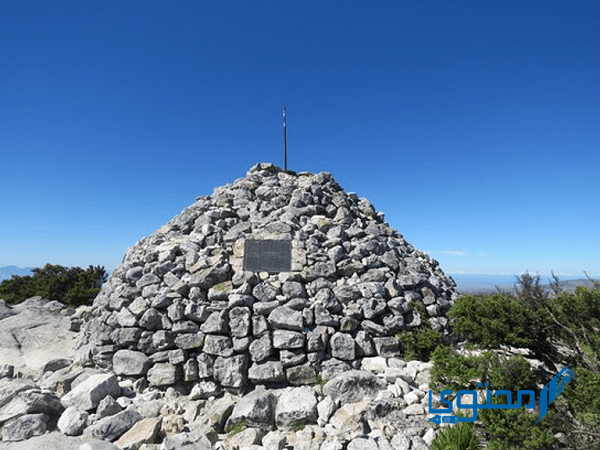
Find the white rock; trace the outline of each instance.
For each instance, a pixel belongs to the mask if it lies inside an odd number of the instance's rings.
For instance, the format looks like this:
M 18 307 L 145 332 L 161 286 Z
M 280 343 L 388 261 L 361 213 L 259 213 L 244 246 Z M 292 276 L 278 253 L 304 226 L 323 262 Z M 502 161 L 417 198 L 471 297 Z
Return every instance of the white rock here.
M 425 414 L 425 410 L 421 404 L 413 404 L 409 406 L 405 408 L 404 407 L 403 413 L 407 415 L 421 415 Z
M 411 405 L 418 402 L 419 400 L 419 398 L 415 392 L 410 392 L 405 395 L 404 396 L 404 400 L 406 401 L 407 405 Z
M 59 418 L 57 426 L 62 433 L 69 436 L 73 436 L 80 435 L 85 427 L 88 416 L 88 413 L 80 410 L 72 406 L 67 408 Z
M 314 390 L 309 387 L 287 388 L 281 395 L 277 403 L 276 412 L 276 421 L 278 425 L 287 426 L 291 426 L 300 423 L 314 423 L 317 419 L 317 399 Z
M 379 357 L 371 357 L 363 358 L 361 365 L 361 370 L 369 371 L 375 373 L 384 373 L 388 366 L 386 358 L 377 356 Z
M 281 450 L 285 447 L 286 443 L 286 439 L 282 432 L 277 430 L 267 433 L 262 439 L 262 445 L 265 450 Z
M 355 438 L 347 445 L 347 450 L 379 450 L 379 446 L 377 444 L 372 438 Z
M 429 428 L 425 433 L 422 438 L 425 443 L 429 446 L 431 446 L 432 443 L 436 436 L 436 433 L 434 429 L 433 428 Z
M 336 406 L 335 402 L 330 398 L 332 397 L 326 396 L 322 401 L 318 403 L 317 407 L 318 415 L 318 423 L 321 427 L 328 422 L 331 416 L 336 410 Z
M 408 383 L 401 378 L 397 378 L 395 382 L 395 385 L 399 387 L 405 395 L 411 391 L 411 389 Z
M 395 379 L 401 378 L 403 374 L 405 369 L 395 368 L 389 368 L 385 369 L 384 374 L 385 380 L 389 383 L 393 383 L 397 380 Z
M 79 384 L 71 391 L 61 398 L 61 403 L 66 407 L 74 406 L 81 410 L 88 411 L 94 409 L 102 399 L 109 395 L 115 398 L 121 394 L 121 389 L 116 378 L 113 374 L 98 374 L 91 376 Z

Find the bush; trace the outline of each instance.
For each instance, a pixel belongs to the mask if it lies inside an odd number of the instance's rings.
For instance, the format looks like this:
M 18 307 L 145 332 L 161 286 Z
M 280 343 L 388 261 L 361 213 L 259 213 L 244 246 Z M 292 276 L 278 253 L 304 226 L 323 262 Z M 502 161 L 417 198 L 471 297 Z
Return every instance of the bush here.
M 555 442 L 554 434 L 547 424 L 547 416 L 536 425 L 539 415 L 535 413 L 531 413 L 524 408 L 510 410 L 502 409 L 483 409 L 478 411 L 478 417 L 484 425 L 485 434 L 488 442 L 487 450 L 548 450 Z M 505 403 L 505 400 L 492 397 L 492 403 Z
M 583 423 L 590 424 L 600 424 L 600 373 L 593 372 L 583 367 L 579 367 L 575 369 L 575 379 L 567 385 L 563 394 L 567 400 L 572 411 L 576 419 Z
M 531 348 L 541 350 L 547 341 L 547 330 L 550 322 L 542 310 L 533 310 L 524 300 L 513 298 L 507 295 L 493 295 L 485 297 L 466 296 L 457 299 L 448 312 L 448 317 L 454 319 L 453 324 L 454 331 L 468 340 L 485 348 L 499 348 L 502 344 L 510 346 Z
M 417 359 L 421 361 L 429 361 L 430 355 L 441 343 L 442 333 L 436 330 L 429 329 L 406 331 L 399 334 L 398 337 L 404 345 L 404 360 L 413 360 Z
M 42 268 L 33 269 L 33 276 L 14 276 L 0 284 L 0 297 L 13 304 L 19 303 L 33 296 L 40 296 L 47 299 L 61 301 L 71 306 L 77 306 L 91 303 L 108 277 L 103 266 L 90 266 L 85 270 L 79 267 L 69 268 L 58 265 L 48 264 Z
M 536 379 L 535 375 L 526 359 L 520 356 L 514 356 L 509 358 L 503 357 L 491 351 L 487 351 L 478 356 L 469 356 L 459 355 L 451 347 L 439 347 L 431 354 L 434 365 L 431 371 L 431 380 L 430 387 L 437 392 L 447 388 L 455 391 L 469 389 L 476 389 L 478 382 L 489 384 L 489 389 L 497 390 L 499 389 L 512 391 L 514 399 L 518 390 L 527 389 L 536 389 Z
M 476 435 L 472 423 L 466 423 L 462 422 L 452 426 L 448 426 L 441 431 L 432 443 L 431 448 L 433 450 L 476 450 L 479 448 L 480 440 Z

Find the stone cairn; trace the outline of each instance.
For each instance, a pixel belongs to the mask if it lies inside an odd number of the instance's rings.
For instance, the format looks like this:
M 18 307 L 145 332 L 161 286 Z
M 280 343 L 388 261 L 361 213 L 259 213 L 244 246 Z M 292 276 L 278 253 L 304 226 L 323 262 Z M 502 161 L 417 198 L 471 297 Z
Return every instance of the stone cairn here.
M 411 246 L 384 219 L 366 199 L 344 192 L 329 173 L 290 173 L 265 163 L 253 166 L 242 180 L 215 189 L 211 196 L 201 197 L 154 234 L 139 241 L 126 255 L 95 300 L 88 319 L 82 325 L 78 354 L 79 362 L 114 371 L 117 375 L 134 379 L 139 391 L 148 387 L 192 387 L 205 398 L 226 389 L 240 392 L 258 386 L 312 385 L 319 378 L 326 380 L 351 369 L 360 369 L 363 358 L 398 356 L 402 343 L 396 335 L 428 321 L 433 328 L 447 332 L 446 312 L 457 295 L 455 282 L 444 275 L 437 262 Z M 244 248 L 247 239 L 292 241 L 291 271 L 276 273 L 244 271 Z

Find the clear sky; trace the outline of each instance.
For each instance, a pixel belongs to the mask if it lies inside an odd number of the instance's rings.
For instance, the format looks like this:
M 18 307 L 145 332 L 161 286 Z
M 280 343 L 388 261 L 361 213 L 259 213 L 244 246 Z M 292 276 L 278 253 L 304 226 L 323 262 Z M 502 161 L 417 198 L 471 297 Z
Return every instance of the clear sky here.
M 127 249 L 215 187 L 244 176 L 250 165 L 263 160 L 283 165 L 281 107 L 287 105 L 290 170 L 330 171 L 346 191 L 365 196 L 408 241 L 438 259 L 446 272 L 501 274 L 529 272 L 600 275 L 600 0 L 508 0 L 280 1 L 244 0 L 200 1 L 0 1 L 0 265 L 41 266 L 48 262 L 70 266 L 104 265 L 108 270 L 118 266 Z

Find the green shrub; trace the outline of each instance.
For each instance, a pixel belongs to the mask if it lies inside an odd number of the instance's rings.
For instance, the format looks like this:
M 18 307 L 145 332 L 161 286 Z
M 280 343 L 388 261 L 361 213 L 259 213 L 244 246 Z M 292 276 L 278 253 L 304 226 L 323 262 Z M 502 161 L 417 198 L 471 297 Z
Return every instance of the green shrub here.
M 543 311 L 532 309 L 525 301 L 505 295 L 494 295 L 485 297 L 466 296 L 457 299 L 448 312 L 448 317 L 454 319 L 452 323 L 454 331 L 468 340 L 485 348 L 499 348 L 501 344 L 518 347 L 538 348 L 547 341 L 548 318 Z
M 0 298 L 4 298 L 9 303 L 19 303 L 33 296 L 40 296 L 47 299 L 61 301 L 71 306 L 77 306 L 91 303 L 100 290 L 101 286 L 108 279 L 104 268 L 100 266 L 90 266 L 85 270 L 79 267 L 69 268 L 58 265 L 48 264 L 42 268 L 34 268 L 32 276 L 14 276 L 0 284 Z
M 575 369 L 575 377 L 573 381 L 568 384 L 563 393 L 568 402 L 571 409 L 577 420 L 589 424 L 600 424 L 600 373 L 591 371 L 583 367 L 579 367 Z
M 484 430 L 488 443 L 487 450 L 545 450 L 550 448 L 555 442 L 554 434 L 547 423 L 547 415 L 542 421 L 536 425 L 539 415 L 523 408 L 510 410 L 504 409 L 483 409 L 478 411 L 478 418 L 484 425 Z M 505 400 L 492 397 L 492 404 L 504 404 Z
M 547 300 L 547 313 L 552 320 L 554 336 L 554 340 L 559 341 L 576 352 L 576 357 L 563 361 L 571 367 L 581 365 L 597 373 L 600 367 L 600 288 L 591 289 L 579 286 L 574 294 L 560 294 L 556 298 Z
M 413 360 L 417 359 L 421 361 L 429 361 L 430 355 L 441 343 L 442 333 L 436 330 L 430 329 L 425 329 L 421 330 L 415 330 L 402 332 L 397 336 L 403 344 L 404 350 L 404 360 Z
M 452 426 L 448 426 L 441 431 L 436 437 L 432 443 L 431 448 L 433 450 L 479 450 L 480 440 L 475 433 L 473 423 L 466 423 L 462 422 Z
M 450 389 L 456 391 L 463 389 L 474 389 L 478 381 L 486 381 L 490 365 L 490 361 L 494 356 L 493 352 L 488 351 L 479 356 L 466 356 L 457 354 L 452 347 L 438 347 L 432 352 L 431 357 L 434 364 L 430 372 L 431 377 L 430 388 L 436 392 L 440 392 L 445 389 Z
M 430 387 L 437 392 L 447 388 L 454 391 L 477 388 L 477 382 L 489 383 L 489 389 L 496 390 L 500 389 L 515 392 L 524 389 L 536 390 L 536 379 L 535 375 L 526 359 L 520 356 L 514 356 L 509 358 L 501 356 L 491 351 L 486 351 L 479 355 L 467 356 L 457 354 L 451 347 L 439 347 L 431 354 L 434 365 L 431 370 L 431 380 Z

